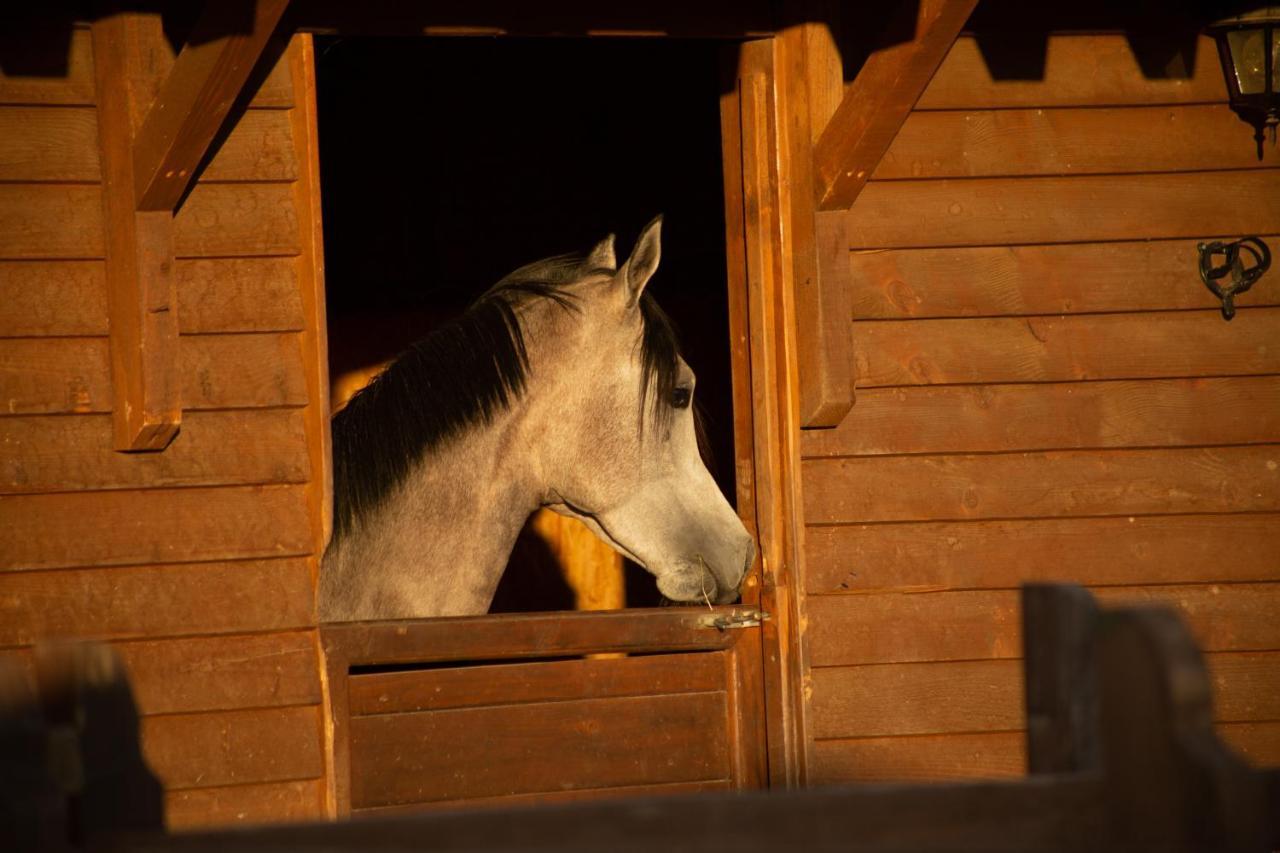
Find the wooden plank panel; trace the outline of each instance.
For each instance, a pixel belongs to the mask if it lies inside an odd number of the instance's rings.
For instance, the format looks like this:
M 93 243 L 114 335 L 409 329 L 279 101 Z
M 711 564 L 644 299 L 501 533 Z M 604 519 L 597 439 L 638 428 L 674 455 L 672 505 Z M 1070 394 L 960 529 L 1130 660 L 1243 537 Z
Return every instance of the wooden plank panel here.
M 1280 438 L 1280 376 L 1211 379 L 1122 381 L 1017 385 L 938 386 L 869 389 L 861 394 L 857 408 L 836 428 L 802 433 L 801 456 L 810 457 L 930 453 L 966 453 L 1066 449 L 1262 443 Z
M 179 302 L 179 324 L 184 333 L 247 331 L 301 331 L 304 325 L 296 258 L 246 258 L 190 259 L 177 261 L 175 270 Z
M 67 54 L 67 70 L 65 75 L 59 76 L 18 75 L 6 73 L 0 67 L 0 104 L 63 105 L 91 105 L 95 103 L 94 62 L 92 52 L 92 42 L 88 28 L 73 28 Z
M 250 109 L 243 113 L 200 177 L 201 181 L 293 181 L 298 175 L 289 111 L 275 109 Z
M 131 686 L 141 714 L 148 715 L 318 704 L 321 700 L 318 651 L 314 630 L 284 633 L 124 642 L 113 645 L 129 673 Z
M 0 496 L 0 569 L 34 569 L 258 558 L 310 554 L 312 547 L 306 503 L 306 487 L 290 485 L 120 491 L 42 495 Z
M 348 684 L 349 709 L 352 716 L 567 700 L 610 698 L 665 693 L 707 692 L 725 689 L 725 664 L 723 651 L 699 653 L 476 666 L 350 676 Z
M 1217 309 L 1221 303 L 1198 281 L 1196 240 L 1156 240 L 1150 241 L 1018 246 L 851 251 L 853 312 L 855 319 L 883 319 L 1085 313 L 1180 309 Z M 1240 297 L 1242 306 L 1280 305 L 1280 293 L 1255 289 Z M 1270 233 L 1263 238 L 1272 244 L 1278 237 Z
M 869 735 L 882 736 L 981 730 L 988 726 L 995 731 L 1024 728 L 1022 660 L 977 661 L 827 668 L 813 670 L 812 735 L 819 740 Z M 1280 652 L 1211 654 L 1206 656 L 1214 691 L 1214 720 L 1221 722 L 1246 722 L 1276 719 L 1280 708 Z M 976 713 L 956 717 L 956 704 Z
M 807 603 L 810 620 L 809 642 L 812 666 L 821 667 L 1013 658 L 1020 654 L 1022 644 L 1018 592 L 989 590 L 903 594 L 853 595 L 811 597 Z M 1100 588 L 1093 591 L 1103 604 L 1158 604 L 1172 607 L 1186 619 L 1201 649 L 1207 652 L 1280 649 L 1280 627 L 1273 618 L 1280 604 L 1280 584 L 1192 585 Z
M 184 408 L 193 409 L 305 405 L 307 399 L 301 354 L 296 333 L 278 334 L 183 336 L 180 340 L 180 360 Z M 110 411 L 112 398 L 107 340 L 99 338 L 74 338 L 66 339 L 0 339 L 0 413 L 21 414 L 88 413 Z
M 250 102 L 252 108 L 289 108 L 295 106 L 295 95 L 292 85 L 287 54 L 283 54 L 277 61 L 263 80 Z
M 303 820 L 322 820 L 324 816 L 322 779 L 274 783 L 241 785 L 219 788 L 203 788 L 167 792 L 165 799 L 165 821 L 168 831 L 176 832 Z
M 0 337 L 59 335 L 70 336 L 105 336 L 108 331 L 105 269 L 102 261 L 0 261 Z
M 0 494 L 99 489 L 307 482 L 310 473 L 302 410 L 276 410 L 204 411 L 188 415 L 179 434 L 162 454 L 120 454 L 113 449 L 111 417 L 105 414 L 78 417 L 54 416 L 24 416 L 0 418 Z
M 1271 307 L 1241 310 L 1232 324 L 1224 322 L 1217 311 L 1152 314 L 866 322 L 856 324 L 853 334 L 859 374 L 859 387 L 968 383 L 1027 382 L 1238 375 L 1280 372 L 1280 351 L 1272 344 L 1280 335 L 1280 311 Z
M 1189 77 L 1149 78 L 1142 72 L 1123 34 L 1054 34 L 1049 37 L 1044 78 L 1028 80 L 995 80 L 972 35 L 959 37 L 917 104 L 917 109 L 972 109 L 1007 107 L 1094 106 L 1144 104 L 1226 103 L 1227 95 L 1214 43 L 1208 36 L 1199 37 L 1193 74 Z
M 22 572 L 0 572 L 0 645 L 31 644 L 43 638 L 122 639 L 201 633 L 217 634 L 307 627 L 314 625 L 312 572 L 308 559 L 287 559 Z
M 212 257 L 281 255 L 296 255 L 299 250 L 298 221 L 291 187 L 287 184 L 200 184 L 195 187 L 177 212 L 174 221 L 174 249 L 176 257 Z M 3 211 L 3 196 L 0 196 L 0 211 Z
M 873 174 L 872 180 L 900 179 L 1155 172 L 1280 167 L 1280 149 L 1267 147 L 1262 160 L 1238 138 L 1239 120 L 1226 104 L 1153 107 L 914 112 L 906 121 Z
M 805 518 L 810 523 L 841 523 L 957 519 L 1264 511 L 1280 510 L 1280 447 L 1273 445 L 1216 448 L 1046 452 L 1002 455 L 875 457 L 808 460 L 803 463 Z
M 529 704 L 515 706 L 361 717 L 351 720 L 352 808 L 381 805 L 588 788 L 729 778 L 729 747 L 719 722 L 727 716 L 724 693 L 704 693 Z
M 41 258 L 64 259 L 99 259 L 105 257 L 105 239 L 100 185 L 44 184 L 20 184 L 0 184 L 0 259 L 28 259 Z
M 1272 513 L 1231 516 L 1172 516 L 1014 521 L 906 523 L 807 528 L 806 535 L 805 587 L 810 593 L 1015 588 L 1022 582 L 1068 580 L 1092 586 L 1107 585 L 1280 580 L 1280 517 Z
M 1225 742 L 1240 753 L 1256 767 L 1280 767 L 1280 722 L 1272 722 L 1224 724 L 1216 727 L 1219 735 Z
M 960 734 L 819 741 L 815 743 L 809 784 L 824 785 L 857 782 L 906 781 L 921 782 L 983 778 L 1015 777 L 1024 775 L 1026 766 L 1025 737 L 1021 732 Z
M 49 181 L 94 182 L 102 180 L 98 153 L 97 122 L 94 107 L 25 107 L 0 107 L 0 126 L 6 129 L 0 137 L 0 181 Z
M 300 707 L 144 717 L 141 722 L 143 756 L 167 790 L 216 787 L 225 785 L 315 779 L 324 771 L 320 739 L 320 709 L 314 705 Z
M 868 184 L 845 217 L 851 249 L 1055 243 L 1156 238 L 1205 238 L 1217 235 L 1254 234 L 1275 231 L 1280 220 L 1280 169 L 1252 171 L 1171 173 L 1116 176 L 1090 175 L 1055 177 L 984 178 L 875 182 Z

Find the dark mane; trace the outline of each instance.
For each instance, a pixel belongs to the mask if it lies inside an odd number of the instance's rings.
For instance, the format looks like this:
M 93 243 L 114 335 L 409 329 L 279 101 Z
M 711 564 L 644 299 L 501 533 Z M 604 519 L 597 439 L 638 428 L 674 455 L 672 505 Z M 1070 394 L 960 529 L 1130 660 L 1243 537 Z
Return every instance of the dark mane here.
M 613 270 L 588 268 L 582 255 L 564 255 L 526 265 L 501 280 L 461 315 L 411 345 L 376 379 L 358 393 L 332 419 L 334 487 L 333 541 L 348 533 L 355 522 L 375 510 L 427 452 L 468 429 L 487 424 L 523 393 L 530 366 L 517 307 L 530 300 L 547 299 L 570 311 L 577 311 L 576 297 L 567 289 L 571 283 L 595 274 L 613 275 Z M 647 292 L 642 297 L 642 402 L 649 399 L 661 422 L 670 417 L 670 409 L 661 403 L 669 399 L 676 380 L 678 350 L 674 328 Z

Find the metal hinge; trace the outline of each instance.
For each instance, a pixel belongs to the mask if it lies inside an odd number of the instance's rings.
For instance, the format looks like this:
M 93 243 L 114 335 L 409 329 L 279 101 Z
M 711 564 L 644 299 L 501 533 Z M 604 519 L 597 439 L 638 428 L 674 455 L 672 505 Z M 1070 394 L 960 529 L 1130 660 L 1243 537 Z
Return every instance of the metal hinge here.
M 770 614 L 762 610 L 752 608 L 735 610 L 728 613 L 712 613 L 702 616 L 699 620 L 699 624 L 704 627 L 714 628 L 721 631 L 729 629 L 739 629 L 759 626 L 762 622 L 771 619 Z

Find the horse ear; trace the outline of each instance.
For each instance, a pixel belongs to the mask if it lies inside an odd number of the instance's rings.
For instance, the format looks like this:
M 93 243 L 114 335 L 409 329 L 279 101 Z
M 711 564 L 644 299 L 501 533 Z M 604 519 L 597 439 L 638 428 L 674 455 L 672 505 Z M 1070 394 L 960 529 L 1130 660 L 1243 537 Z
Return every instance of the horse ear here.
M 660 238 L 662 218 L 660 214 L 646 226 L 637 241 L 636 245 L 624 266 L 624 279 L 630 292 L 633 303 L 638 302 L 645 287 L 656 270 L 660 259 Z
M 588 269 L 607 269 L 616 272 L 617 266 L 615 251 L 615 234 L 609 234 L 596 245 L 588 255 L 587 264 Z

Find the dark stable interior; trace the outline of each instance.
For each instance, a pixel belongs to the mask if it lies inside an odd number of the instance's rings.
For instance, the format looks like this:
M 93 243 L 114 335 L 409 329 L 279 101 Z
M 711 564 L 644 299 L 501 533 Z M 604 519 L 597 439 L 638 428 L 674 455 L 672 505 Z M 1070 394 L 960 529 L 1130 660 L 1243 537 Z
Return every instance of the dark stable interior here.
M 684 356 L 698 376 L 698 401 L 704 410 L 716 478 L 732 503 L 734 499 L 731 388 L 719 115 L 720 53 L 717 43 L 691 40 L 411 38 L 320 37 L 315 41 L 330 376 L 391 358 L 417 337 L 458 313 L 504 274 L 529 261 L 569 251 L 585 251 L 610 232 L 618 234 L 618 260 L 625 259 L 639 230 L 657 213 L 665 215 L 661 266 L 649 288 L 679 328 Z M 492 607 L 492 612 L 571 609 L 574 600 L 547 548 L 527 530 L 517 544 Z M 661 601 L 651 577 L 637 566 L 627 565 L 627 606 L 653 606 Z

